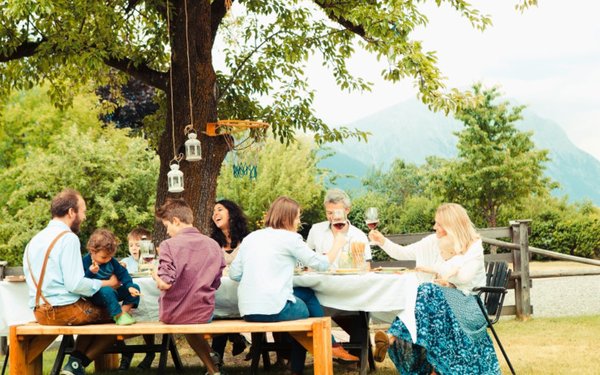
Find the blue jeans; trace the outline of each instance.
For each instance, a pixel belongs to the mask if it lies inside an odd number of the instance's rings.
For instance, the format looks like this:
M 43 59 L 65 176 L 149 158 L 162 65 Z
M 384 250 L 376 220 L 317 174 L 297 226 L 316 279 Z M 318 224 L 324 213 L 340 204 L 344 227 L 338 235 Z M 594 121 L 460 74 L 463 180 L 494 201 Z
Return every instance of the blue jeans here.
M 244 320 L 251 322 L 275 322 L 302 319 L 310 317 L 319 317 L 324 316 L 323 309 L 311 288 L 295 287 L 293 293 L 296 298 L 296 302 L 287 301 L 285 306 L 279 313 L 270 315 L 258 314 L 244 315 Z M 303 372 L 306 355 L 306 349 L 295 340 L 291 340 L 291 350 L 290 361 L 292 372 L 301 374 Z
M 122 313 L 120 301 L 127 305 L 128 304 L 133 305 L 134 308 L 138 306 L 140 297 L 138 296 L 135 297 L 131 296 L 127 287 L 121 285 L 117 290 L 110 287 L 103 287 L 91 297 L 91 301 L 96 305 L 101 306 L 106 308 L 111 317 L 114 317 Z M 138 290 L 140 290 L 139 286 L 136 284 L 131 285 Z

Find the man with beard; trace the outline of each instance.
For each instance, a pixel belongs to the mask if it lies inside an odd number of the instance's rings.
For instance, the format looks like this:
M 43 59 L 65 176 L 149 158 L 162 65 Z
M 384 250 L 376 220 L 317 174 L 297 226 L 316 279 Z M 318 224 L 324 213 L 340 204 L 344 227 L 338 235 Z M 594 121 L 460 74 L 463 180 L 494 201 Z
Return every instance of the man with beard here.
M 86 217 L 86 204 L 80 193 L 67 188 L 54 197 L 51 204 L 51 212 L 52 218 L 47 227 L 35 235 L 24 250 L 23 267 L 29 290 L 29 303 L 38 322 L 43 325 L 77 325 L 110 322 L 110 317 L 105 310 L 84 299 L 91 296 L 104 286 L 118 287 L 119 283 L 115 275 L 109 280 L 97 280 L 84 277 L 80 243 L 78 235 L 81 223 Z M 106 350 L 116 339 L 111 336 L 80 336 L 76 340 L 75 348 L 61 373 L 65 375 L 83 375 L 85 367 Z

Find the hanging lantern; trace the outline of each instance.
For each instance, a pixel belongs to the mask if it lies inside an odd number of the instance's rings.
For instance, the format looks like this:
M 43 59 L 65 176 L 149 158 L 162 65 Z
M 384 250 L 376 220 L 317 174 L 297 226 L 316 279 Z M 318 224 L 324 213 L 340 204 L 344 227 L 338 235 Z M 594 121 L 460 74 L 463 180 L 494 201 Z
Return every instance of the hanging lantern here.
M 201 154 L 201 143 L 197 138 L 197 134 L 191 131 L 188 135 L 188 139 L 185 143 L 186 161 L 197 161 L 202 159 Z
M 183 183 L 183 172 L 179 170 L 179 164 L 174 163 L 170 165 L 171 171 L 167 172 L 168 184 L 168 191 L 172 193 L 179 193 L 184 190 Z

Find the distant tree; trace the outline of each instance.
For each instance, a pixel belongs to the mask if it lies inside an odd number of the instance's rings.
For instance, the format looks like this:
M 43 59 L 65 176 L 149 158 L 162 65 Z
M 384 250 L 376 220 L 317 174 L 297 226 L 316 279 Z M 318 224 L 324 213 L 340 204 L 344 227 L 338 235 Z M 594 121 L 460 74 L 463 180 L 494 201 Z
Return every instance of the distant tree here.
M 438 172 L 432 176 L 432 189 L 444 200 L 462 204 L 467 207 L 472 215 L 482 217 L 487 225 L 492 227 L 497 225 L 497 219 L 502 207 L 508 205 L 518 206 L 526 199 L 534 195 L 546 195 L 555 185 L 543 175 L 545 167 L 544 163 L 549 160 L 547 150 L 537 150 L 531 138 L 532 133 L 518 131 L 514 124 L 521 119 L 522 106 L 509 107 L 509 102 L 497 102 L 500 94 L 497 88 L 485 89 L 478 83 L 473 86 L 472 94 L 475 99 L 475 106 L 459 109 L 454 116 L 464 123 L 464 130 L 455 133 L 458 137 L 458 155 L 456 159 L 438 163 Z
M 144 126 L 144 118 L 155 113 L 159 108 L 156 89 L 135 78 L 131 78 L 127 83 L 116 87 L 110 84 L 99 87 L 96 92 L 102 100 L 112 109 L 106 113 L 101 115 L 101 119 L 106 123 L 110 123 L 119 128 L 128 127 L 139 133 Z
M 18 112 L 24 115 L 24 125 L 27 125 L 27 110 L 31 109 L 30 103 L 36 103 L 36 108 L 49 110 L 38 118 L 37 128 L 50 130 L 45 134 L 38 134 L 39 139 L 17 147 L 17 151 L 27 157 L 18 157 L 9 167 L 0 171 L 0 254 L 13 265 L 21 264 L 23 251 L 26 244 L 36 232 L 45 227 L 50 219 L 49 207 L 52 197 L 65 187 L 75 188 L 81 192 L 88 204 L 87 219 L 82 227 L 81 239 L 84 244 L 90 233 L 98 227 L 105 227 L 114 231 L 124 243 L 127 233 L 135 226 L 153 227 L 154 221 L 153 213 L 155 184 L 158 173 L 159 160 L 153 151 L 148 151 L 148 143 L 140 137 L 129 137 L 129 130 L 115 129 L 112 125 L 102 127 L 98 117 L 100 112 L 95 95 L 79 95 L 74 102 L 74 106 L 64 111 L 52 107 L 49 98 L 43 100 L 42 89 L 29 92 L 23 92 L 15 103 L 7 105 L 1 115 L 11 118 Z M 119 256 L 125 255 L 127 250 L 122 246 Z M 6 139 L 0 136 L 0 143 Z
M 105 112 L 98 105 L 97 97 L 93 95 L 73 95 L 73 107 L 68 110 L 61 110 L 54 106 L 48 96 L 49 86 L 45 85 L 26 90 L 13 93 L 4 100 L 0 109 L 0 169 L 8 168 L 28 156 L 32 148 L 44 149 L 48 147 L 53 137 L 64 131 L 65 125 L 77 125 L 79 129 L 84 130 L 98 125 L 98 117 Z
M 401 206 L 409 197 L 416 195 L 421 195 L 424 193 L 428 179 L 424 173 L 424 169 L 420 168 L 415 164 L 406 162 L 400 159 L 397 159 L 393 161 L 389 170 L 385 171 L 378 169 L 371 171 L 363 181 L 363 184 L 369 191 L 381 193 L 388 198 L 388 203 L 393 203 Z

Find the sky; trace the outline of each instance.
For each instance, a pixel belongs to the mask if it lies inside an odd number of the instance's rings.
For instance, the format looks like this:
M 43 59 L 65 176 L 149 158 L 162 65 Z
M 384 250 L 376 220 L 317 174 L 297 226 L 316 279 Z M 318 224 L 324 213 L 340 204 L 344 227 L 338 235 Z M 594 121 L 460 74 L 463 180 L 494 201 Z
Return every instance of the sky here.
M 479 80 L 487 86 L 499 85 L 504 97 L 517 104 L 524 104 L 540 116 L 554 121 L 560 125 L 574 144 L 600 160 L 600 23 L 597 18 L 600 13 L 600 0 L 539 0 L 539 5 L 520 13 L 513 8 L 517 0 L 473 0 L 473 4 L 484 13 L 491 16 L 493 25 L 482 32 L 471 27 L 468 21 L 448 7 L 440 8 L 432 7 L 425 10 L 430 22 L 426 29 L 416 31 L 415 38 L 423 41 L 424 49 L 437 51 L 438 65 L 445 76 L 447 88 L 466 89 Z M 394 84 L 382 80 L 378 74 L 386 66 L 365 52 L 360 52 L 352 60 L 350 66 L 352 72 L 374 83 L 371 93 L 348 93 L 340 91 L 328 72 L 315 60 L 309 68 L 312 76 L 311 84 L 316 91 L 315 107 L 318 114 L 329 123 L 337 125 L 347 124 L 396 104 L 416 97 L 416 90 L 411 79 Z

